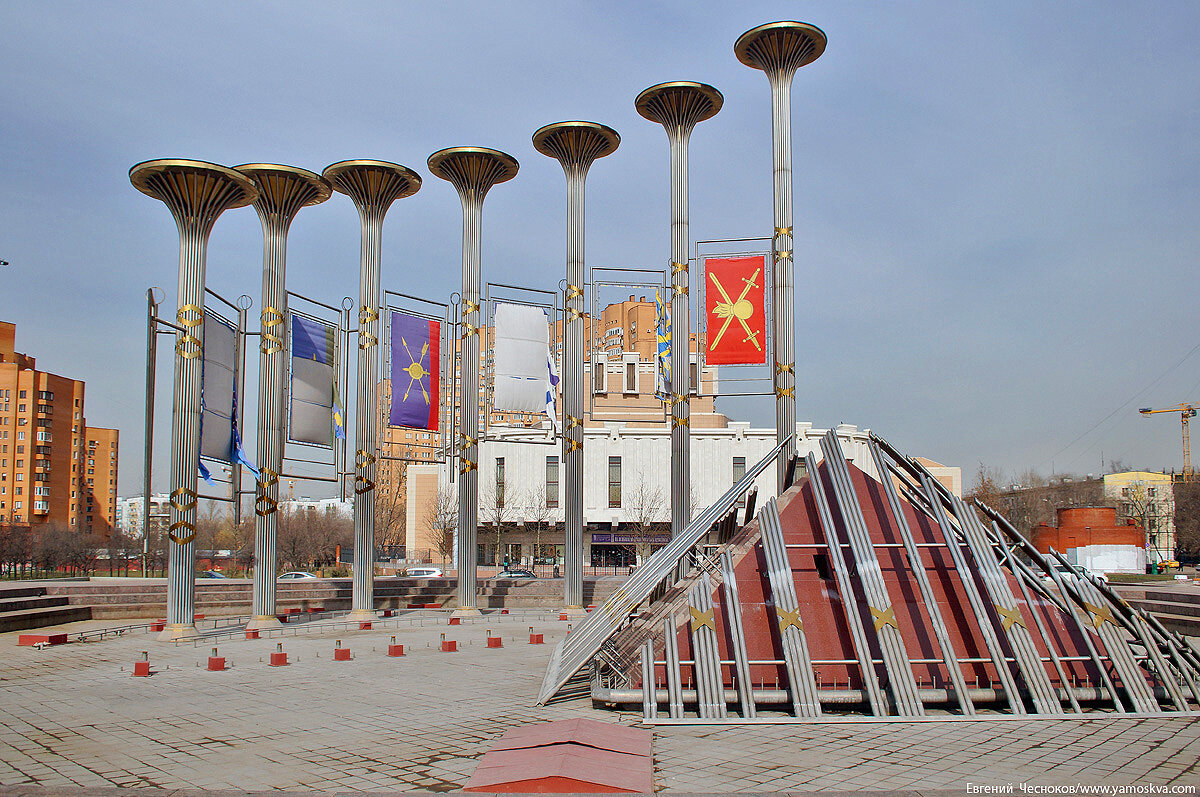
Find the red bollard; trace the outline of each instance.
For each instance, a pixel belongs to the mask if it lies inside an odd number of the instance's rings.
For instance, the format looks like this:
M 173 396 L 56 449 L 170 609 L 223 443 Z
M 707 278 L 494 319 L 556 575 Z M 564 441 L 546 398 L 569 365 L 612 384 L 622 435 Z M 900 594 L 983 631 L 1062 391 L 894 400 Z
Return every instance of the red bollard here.
M 133 676 L 140 677 L 147 677 L 151 675 L 150 668 L 150 664 L 148 660 L 148 652 L 143 651 L 141 660 L 136 661 L 134 665 Z

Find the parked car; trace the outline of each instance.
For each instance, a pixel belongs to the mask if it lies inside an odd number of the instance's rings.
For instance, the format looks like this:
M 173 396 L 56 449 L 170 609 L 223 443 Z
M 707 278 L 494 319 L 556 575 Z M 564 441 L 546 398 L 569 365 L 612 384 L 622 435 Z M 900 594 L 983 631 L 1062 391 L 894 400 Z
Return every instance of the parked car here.
M 282 574 L 278 576 L 278 580 L 317 580 L 317 576 L 311 573 L 303 571 L 294 571 Z
M 496 574 L 495 578 L 502 579 L 535 579 L 536 575 L 531 570 L 517 569 L 506 569 Z
M 413 578 L 439 578 L 444 576 L 443 571 L 435 567 L 413 567 L 406 570 L 403 576 Z
M 196 576 L 199 579 L 227 579 L 227 576 L 218 571 L 212 570 L 208 570 L 200 573 Z

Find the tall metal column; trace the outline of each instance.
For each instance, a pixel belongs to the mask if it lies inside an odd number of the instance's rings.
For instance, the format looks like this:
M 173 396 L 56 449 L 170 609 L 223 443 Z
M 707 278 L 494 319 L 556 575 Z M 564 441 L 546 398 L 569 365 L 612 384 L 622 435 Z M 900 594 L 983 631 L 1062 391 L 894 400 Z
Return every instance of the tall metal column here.
M 741 35 L 735 43 L 735 53 L 742 64 L 765 71 L 769 80 L 772 96 L 774 258 L 773 345 L 775 353 L 774 379 L 777 443 L 795 434 L 796 407 L 795 394 L 795 325 L 793 271 L 791 128 L 791 82 L 797 69 L 816 60 L 826 49 L 826 35 L 818 27 L 794 21 L 781 21 L 758 26 Z M 794 441 L 779 454 L 777 465 L 778 490 L 785 490 L 786 470 L 797 449 Z
M 690 82 L 669 82 L 650 87 L 638 95 L 634 105 L 641 116 L 664 126 L 670 145 L 671 169 L 671 380 L 671 441 L 672 459 L 671 482 L 671 537 L 679 535 L 690 520 L 690 340 L 689 278 L 688 269 L 690 238 L 689 226 L 688 147 L 691 132 L 695 124 L 715 116 L 722 107 L 723 97 L 717 89 L 706 84 Z
M 455 147 L 437 151 L 429 157 L 428 166 L 434 175 L 450 182 L 458 190 L 463 212 L 462 263 L 462 302 L 461 371 L 459 405 L 459 450 L 458 513 L 456 563 L 458 582 L 458 615 L 476 614 L 477 560 L 479 419 L 480 407 L 481 257 L 481 206 L 492 185 L 512 179 L 518 173 L 519 163 L 507 154 L 491 149 L 476 147 Z
M 563 457 L 566 483 L 565 521 L 565 567 L 564 599 L 567 610 L 582 610 L 583 592 L 583 412 L 585 394 L 586 332 L 583 316 L 585 271 L 584 248 L 584 207 L 586 174 L 595 159 L 611 154 L 619 147 L 620 137 L 613 129 L 597 123 L 581 121 L 566 121 L 544 126 L 533 134 L 533 145 L 538 151 L 559 161 L 565 173 L 567 185 L 566 312 L 565 348 L 563 357 L 564 441 Z
M 218 216 L 227 209 L 249 205 L 258 195 L 252 181 L 236 171 L 208 162 L 165 158 L 136 164 L 130 171 L 130 182 L 140 191 L 166 203 L 177 224 L 180 249 L 176 322 L 181 327 L 175 347 L 174 388 L 171 447 L 170 539 L 167 596 L 167 623 L 159 639 L 164 640 L 196 636 L 194 609 L 194 549 L 201 414 L 200 399 L 203 357 L 203 317 L 207 239 Z
M 264 237 L 259 375 L 257 462 L 263 478 L 256 483 L 255 517 L 256 539 L 252 616 L 246 628 L 263 628 L 281 625 L 276 616 L 276 547 L 278 486 L 285 446 L 284 402 L 286 393 L 285 322 L 287 310 L 286 281 L 286 249 L 288 229 L 301 208 L 323 202 L 329 198 L 332 189 L 323 178 L 307 170 L 276 164 L 245 164 L 235 169 L 255 181 L 259 194 L 253 205 L 260 219 Z
M 368 619 L 374 616 L 373 598 L 375 495 L 380 412 L 377 399 L 380 367 L 379 343 L 380 323 L 381 241 L 384 218 L 394 200 L 414 195 L 420 188 L 422 180 L 414 171 L 394 163 L 372 160 L 350 160 L 332 164 L 324 170 L 323 176 L 335 190 L 350 197 L 359 212 L 361 229 L 360 274 L 360 292 L 358 324 L 357 395 L 355 424 L 354 558 L 351 619 Z

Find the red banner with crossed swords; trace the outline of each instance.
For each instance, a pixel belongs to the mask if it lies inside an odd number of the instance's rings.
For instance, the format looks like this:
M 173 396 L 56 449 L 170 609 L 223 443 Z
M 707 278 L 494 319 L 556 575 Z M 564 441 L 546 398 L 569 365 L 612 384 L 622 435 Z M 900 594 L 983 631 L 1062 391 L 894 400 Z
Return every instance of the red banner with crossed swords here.
M 759 255 L 746 257 L 708 258 L 705 262 L 705 304 L 707 336 L 705 363 L 711 365 L 766 364 L 765 285 L 766 256 Z

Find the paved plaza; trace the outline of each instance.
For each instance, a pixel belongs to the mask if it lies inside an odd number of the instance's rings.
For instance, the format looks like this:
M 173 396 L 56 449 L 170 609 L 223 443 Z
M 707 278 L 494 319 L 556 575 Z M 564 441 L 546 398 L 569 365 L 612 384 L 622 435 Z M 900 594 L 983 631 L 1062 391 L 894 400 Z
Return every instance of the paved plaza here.
M 178 790 L 345 792 L 448 791 L 462 787 L 493 740 L 515 725 L 580 717 L 637 725 L 641 715 L 594 710 L 588 700 L 534 707 L 547 659 L 568 628 L 554 613 L 530 611 L 448 627 L 445 615 L 379 622 L 369 631 L 309 626 L 301 633 L 277 639 L 227 639 L 175 646 L 143 633 L 48 648 L 17 647 L 17 633 L 0 634 L 0 795 L 49 794 L 117 794 L 116 788 L 145 787 Z M 931 722 L 907 724 L 708 726 L 655 726 L 655 788 L 669 792 L 726 792 L 940 790 L 966 794 L 971 786 L 1004 784 L 1182 786 L 1200 785 L 1200 719 L 1120 719 L 1080 721 Z M 214 643 L 234 667 L 222 673 L 203 669 Z M 149 651 L 153 677 L 130 677 L 142 650 Z M 286 667 L 267 666 L 278 641 L 293 662 Z M 399 659 L 384 655 L 393 634 L 409 654 Z M 336 638 L 352 650 L 353 661 L 333 661 Z M 545 634 L 546 645 L 528 645 L 528 626 Z M 458 653 L 440 652 L 441 633 L 459 644 Z M 65 627 L 74 632 L 114 625 L 94 621 Z M 504 640 L 500 649 L 486 647 L 487 630 Z

